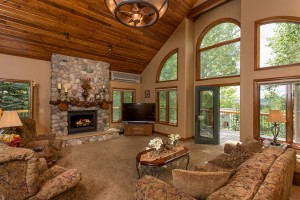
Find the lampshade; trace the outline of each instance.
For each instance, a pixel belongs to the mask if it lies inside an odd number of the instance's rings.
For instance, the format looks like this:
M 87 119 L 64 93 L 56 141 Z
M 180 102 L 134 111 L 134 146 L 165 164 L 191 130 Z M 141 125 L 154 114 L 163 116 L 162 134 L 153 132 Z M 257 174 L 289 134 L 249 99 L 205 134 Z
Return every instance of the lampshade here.
M 165 13 L 167 11 L 169 2 L 166 0 L 105 0 L 105 4 L 110 11 L 116 18 L 120 22 L 125 25 L 132 27 L 137 27 L 137 28 L 150 26 L 157 22 Z
M 21 120 L 20 119 L 16 111 L 4 111 L 1 119 L 0 120 L 0 128 L 6 128 L 11 127 L 22 126 Z
M 286 122 L 286 120 L 281 111 L 279 110 L 270 110 L 270 111 L 267 121 L 269 122 L 284 123 Z

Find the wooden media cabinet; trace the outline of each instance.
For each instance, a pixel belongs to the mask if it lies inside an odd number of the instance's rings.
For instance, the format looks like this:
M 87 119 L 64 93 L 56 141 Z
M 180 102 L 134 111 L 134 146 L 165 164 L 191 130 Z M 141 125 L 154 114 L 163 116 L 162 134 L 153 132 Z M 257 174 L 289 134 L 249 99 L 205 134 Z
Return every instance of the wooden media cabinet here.
M 128 123 L 124 124 L 124 135 L 131 136 L 145 136 L 152 135 L 153 124 L 151 123 Z

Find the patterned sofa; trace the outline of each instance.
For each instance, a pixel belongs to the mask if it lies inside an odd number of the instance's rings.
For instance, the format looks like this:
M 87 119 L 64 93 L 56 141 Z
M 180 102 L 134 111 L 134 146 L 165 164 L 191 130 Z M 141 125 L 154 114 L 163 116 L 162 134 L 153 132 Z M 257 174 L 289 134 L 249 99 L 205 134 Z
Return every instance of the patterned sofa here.
M 81 174 L 75 169 L 68 169 L 58 166 L 54 166 L 48 169 L 45 159 L 39 158 L 35 152 L 29 149 L 24 148 L 12 147 L 0 142 L 0 200 L 20 200 L 24 199 L 37 200 L 41 200 L 50 199 L 76 185 L 81 179 Z
M 226 157 L 230 157 L 237 148 L 235 144 L 227 144 L 224 148 L 225 153 L 221 154 L 211 161 L 202 166 L 195 166 L 195 171 L 172 170 L 173 180 L 173 186 L 170 185 L 152 176 L 145 176 L 139 180 L 135 186 L 135 199 L 140 200 L 160 199 L 167 200 L 192 200 L 196 199 L 219 200 L 244 200 L 249 199 L 262 200 L 288 200 L 289 198 L 292 185 L 293 176 L 296 160 L 296 151 L 293 149 L 282 149 L 272 146 L 265 148 L 260 152 L 254 153 L 247 159 L 241 161 L 234 167 L 229 166 Z M 210 180 L 212 176 L 217 174 L 228 175 L 228 180 L 221 186 Z M 216 186 L 217 188 L 211 191 L 206 196 L 201 194 L 208 192 L 210 186 Z M 202 183 L 201 191 L 196 191 Z M 220 182 L 221 178 L 217 178 L 215 182 Z M 238 160 L 234 160 L 229 164 L 233 164 Z M 190 179 L 196 180 L 194 184 Z M 241 153 L 245 155 L 246 151 Z

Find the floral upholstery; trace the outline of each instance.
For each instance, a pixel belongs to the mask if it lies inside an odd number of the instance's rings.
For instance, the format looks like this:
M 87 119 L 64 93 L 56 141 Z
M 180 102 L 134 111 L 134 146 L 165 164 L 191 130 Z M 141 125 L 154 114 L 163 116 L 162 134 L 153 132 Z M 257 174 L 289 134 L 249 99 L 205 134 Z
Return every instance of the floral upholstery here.
M 256 169 L 260 171 L 266 176 L 269 171 L 269 170 L 274 162 L 276 158 L 275 155 L 271 154 L 261 153 L 257 153 L 238 167 L 238 170 L 242 168 L 249 168 Z
M 139 179 L 136 185 L 135 186 L 135 199 L 140 200 L 152 200 L 156 199 L 171 200 L 194 200 L 196 199 L 188 195 L 176 188 L 168 184 L 163 182 L 156 178 L 151 176 L 144 176 L 143 178 Z
M 21 118 L 21 119 L 23 126 L 17 127 L 17 132 L 21 137 L 21 145 L 22 147 L 34 149 L 35 148 L 41 149 L 47 157 L 51 157 L 52 160 L 56 160 L 59 155 L 62 148 L 62 140 L 55 139 L 55 135 L 37 135 L 36 128 L 36 124 L 35 120 L 27 118 Z
M 296 151 L 293 149 L 287 149 L 286 152 L 278 157 L 272 166 L 264 181 L 258 191 L 254 198 L 256 200 L 266 199 L 279 200 L 288 200 L 290 195 L 292 184 L 293 175 L 295 167 L 296 161 Z
M 215 192 L 208 197 L 207 200 L 224 200 L 231 199 L 229 200 L 248 199 L 252 199 L 259 187 L 263 181 L 264 177 L 262 173 L 257 171 L 256 169 L 248 168 L 243 168 L 234 175 L 230 180 L 228 184 Z
M 55 166 L 50 169 L 46 168 L 44 160 L 38 158 L 37 154 L 33 151 L 25 148 L 11 147 L 0 142 L 0 200 L 11 200 L 34 199 L 49 199 L 60 193 L 61 193 L 74 186 L 80 181 L 81 177 L 80 173 L 76 169 L 68 170 L 61 167 Z
M 227 160 L 228 160 L 230 156 L 231 155 L 226 153 L 222 153 L 220 154 L 211 160 L 208 161 L 208 163 L 210 163 L 214 165 L 218 166 L 222 168 L 233 168 L 227 164 Z
M 293 149 L 281 149 L 278 147 L 270 147 L 263 150 L 262 153 L 256 153 L 236 169 L 224 168 L 210 163 L 200 166 L 194 166 L 195 171 L 205 171 L 216 172 L 232 170 L 230 175 L 232 176 L 227 184 L 216 191 L 206 198 L 208 200 L 220 200 L 224 199 L 243 200 L 247 199 L 264 200 L 288 200 L 290 194 L 296 160 L 296 151 Z M 182 199 L 194 199 L 182 191 L 153 177 L 147 176 L 139 180 L 135 187 L 135 198 L 139 200 L 150 199 L 175 199 L 173 200 Z M 233 147 L 230 151 L 226 150 L 232 154 L 236 148 L 236 144 L 230 146 Z
M 242 142 L 242 146 L 244 147 L 253 153 L 258 153 L 262 151 L 263 146 L 262 142 L 255 140 L 253 137 L 249 136 Z
M 239 143 L 235 146 L 237 147 L 233 150 L 231 152 L 227 158 L 226 158 L 225 162 L 228 166 L 232 168 L 236 168 L 251 157 L 251 156 L 255 155 L 254 154 L 245 148 L 240 144 Z

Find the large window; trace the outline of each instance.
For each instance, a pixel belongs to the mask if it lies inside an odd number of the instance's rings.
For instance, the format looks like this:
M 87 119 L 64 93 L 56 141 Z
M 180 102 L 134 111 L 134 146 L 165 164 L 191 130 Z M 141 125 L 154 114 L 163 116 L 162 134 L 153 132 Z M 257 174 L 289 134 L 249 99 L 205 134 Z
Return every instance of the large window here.
M 300 63 L 300 18 L 292 17 L 273 17 L 271 18 L 263 19 L 256 22 L 257 35 L 256 48 L 257 53 L 256 56 L 256 68 L 265 68 L 283 66 L 289 65 L 296 64 Z
M 157 119 L 158 123 L 170 125 L 177 125 L 177 88 L 165 88 L 161 89 L 157 89 L 156 91 L 157 95 L 157 103 L 156 101 L 157 109 Z
M 157 82 L 172 81 L 177 80 L 178 62 L 178 49 L 174 49 L 176 50 L 171 51 L 162 61 L 158 70 L 157 76 L 156 79 Z
M 273 124 L 267 121 L 268 117 L 271 110 L 280 110 L 286 120 L 286 123 L 279 123 L 280 130 L 279 132 L 278 139 L 290 143 L 300 143 L 300 80 L 288 80 L 283 81 L 278 81 L 256 82 L 256 92 L 257 96 L 256 101 L 257 109 L 256 113 L 255 122 L 256 126 L 255 129 L 255 133 L 257 137 L 269 138 L 273 138 L 272 132 L 271 128 Z
M 31 118 L 32 118 L 33 108 L 33 84 L 35 84 L 31 81 L 15 80 L 0 79 L 0 107 L 4 111 L 9 110 L 13 110 L 17 111 L 20 117 Z
M 112 116 L 112 122 L 121 122 L 122 120 L 122 103 L 131 103 L 135 102 L 135 90 L 133 89 L 113 89 L 113 97 Z
M 232 76 L 238 76 L 240 73 L 240 31 L 239 22 L 233 19 L 222 19 L 213 23 L 206 28 L 201 35 L 198 41 L 197 46 L 197 80 L 213 78 L 225 77 Z

